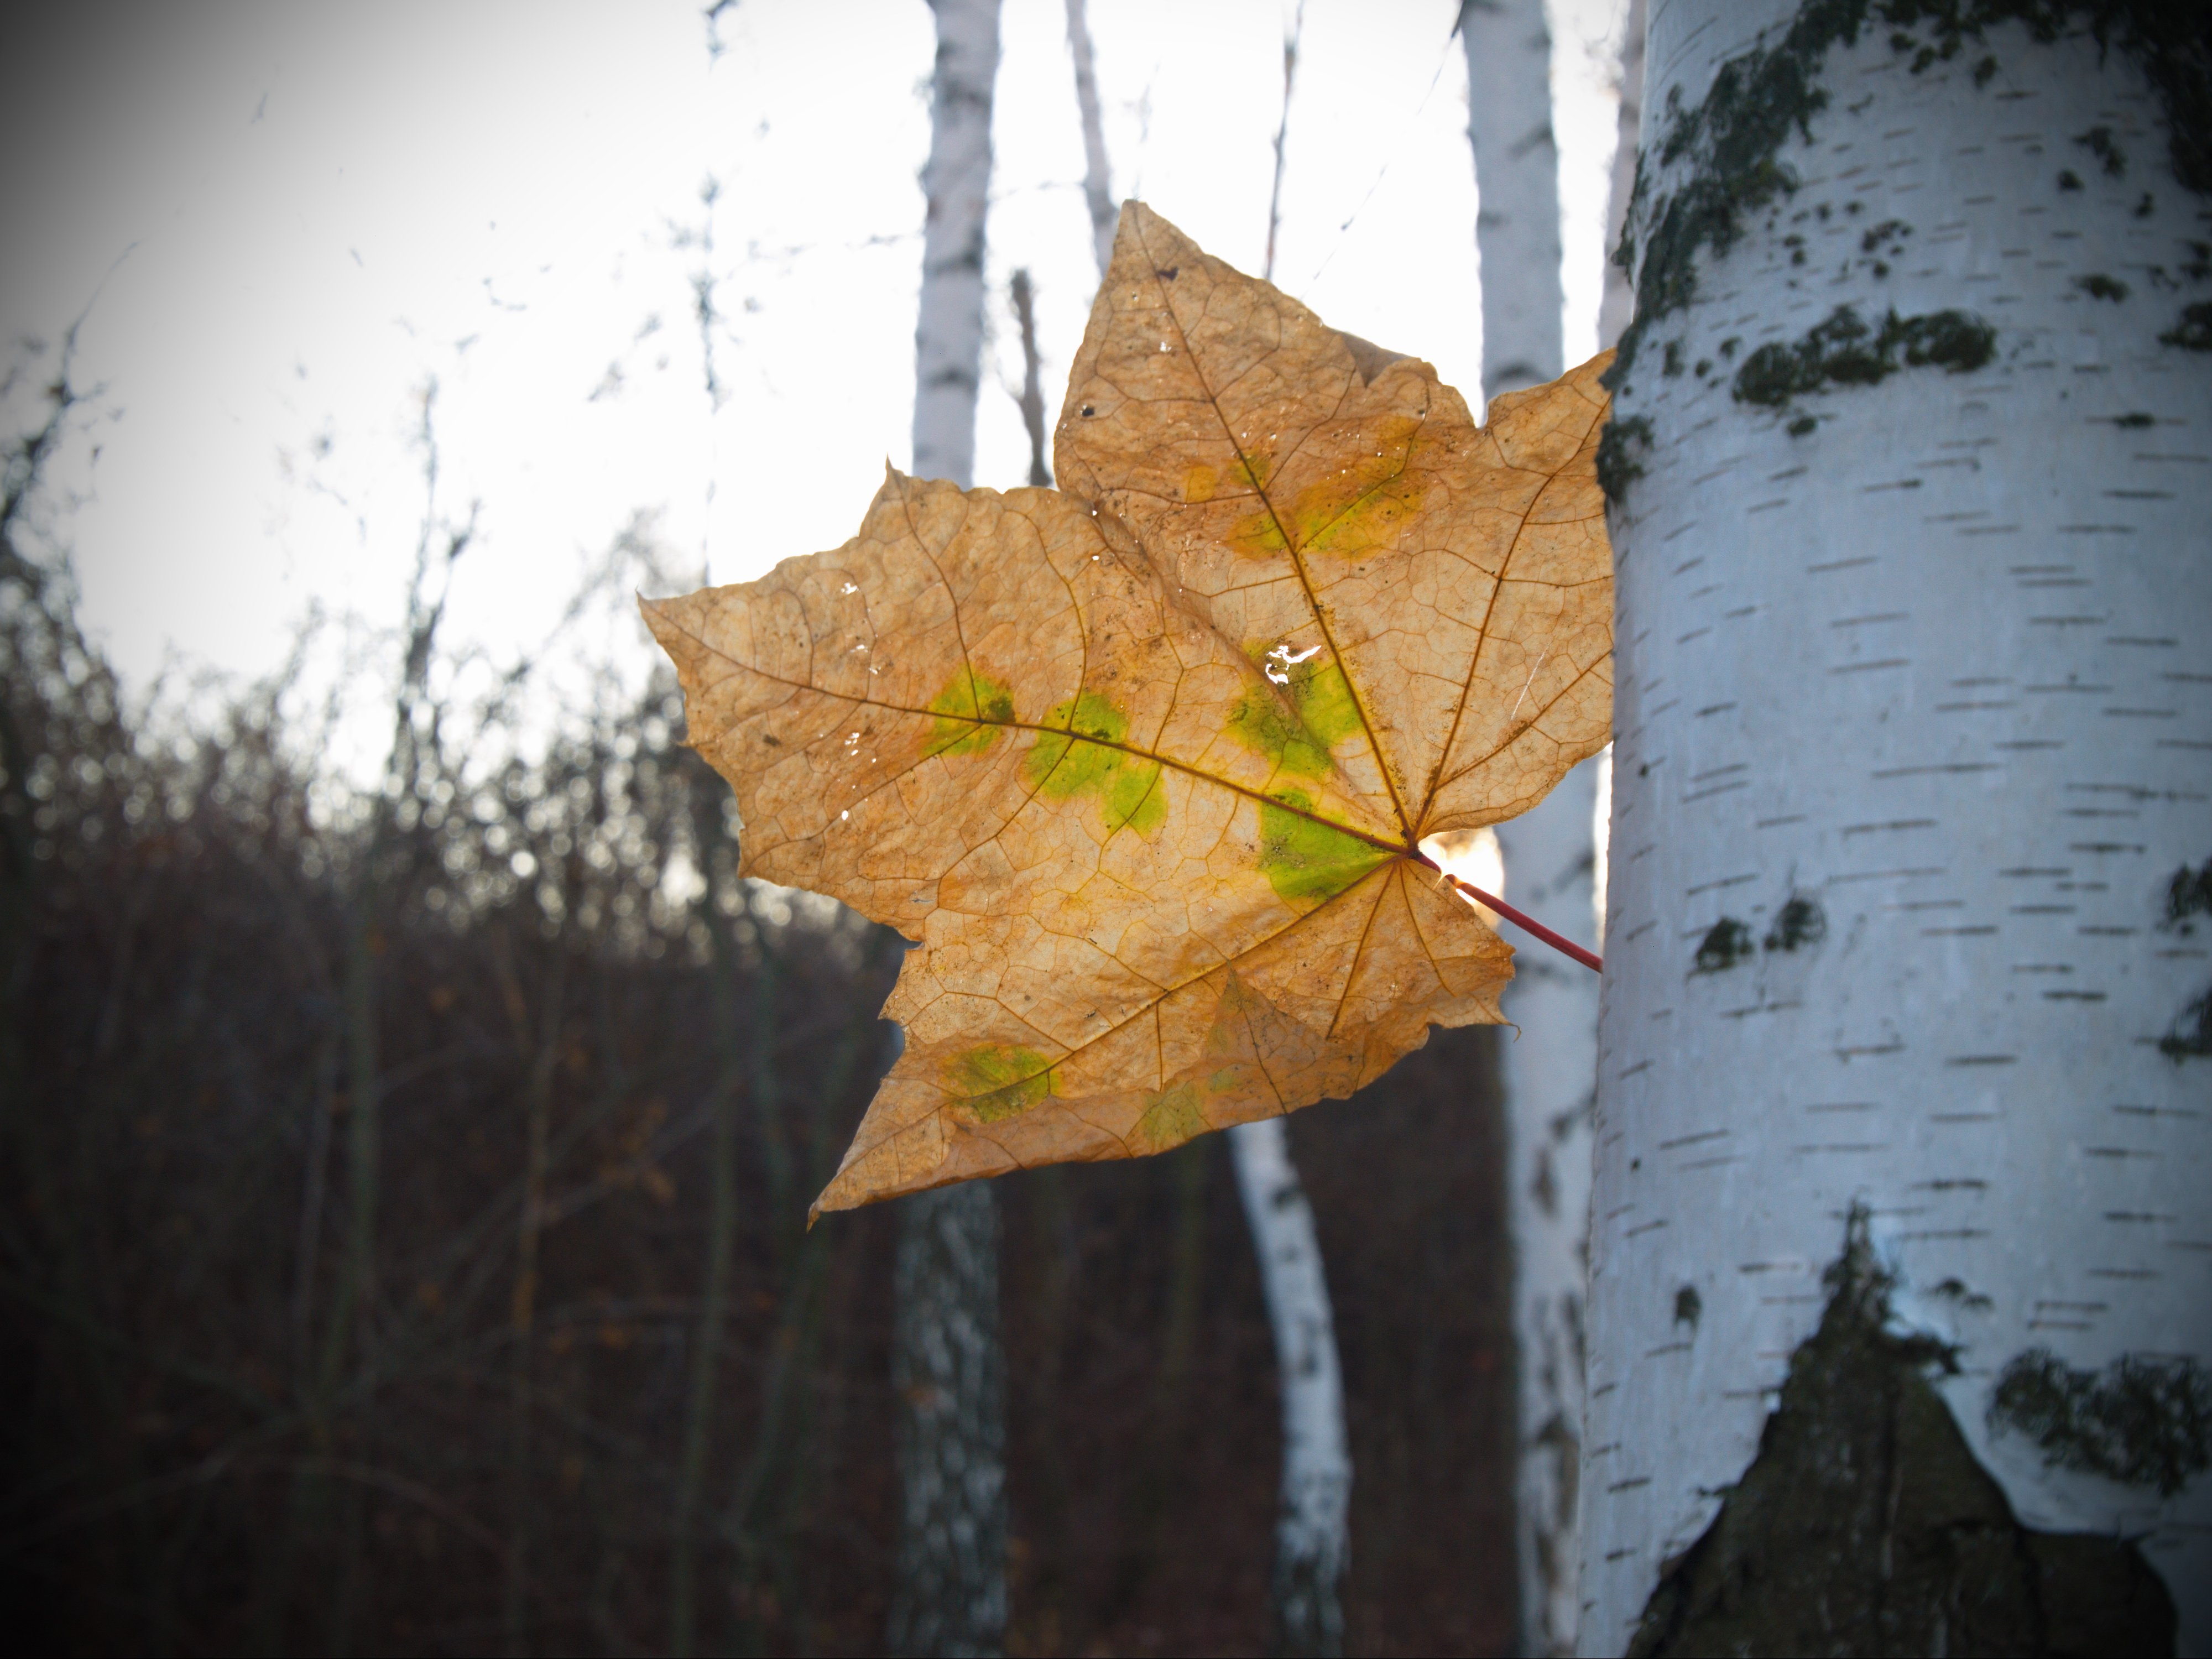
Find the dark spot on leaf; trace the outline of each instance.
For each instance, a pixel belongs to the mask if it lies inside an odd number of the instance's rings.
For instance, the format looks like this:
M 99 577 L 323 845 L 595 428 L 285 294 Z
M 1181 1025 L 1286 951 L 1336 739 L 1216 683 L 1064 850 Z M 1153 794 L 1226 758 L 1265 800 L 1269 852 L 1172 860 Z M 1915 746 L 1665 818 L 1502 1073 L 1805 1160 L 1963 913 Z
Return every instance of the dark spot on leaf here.
M 1156 270 L 1156 276 L 1164 281 L 1175 281 L 1179 273 L 1179 266 Z
M 1094 416 L 1096 411 L 1093 406 L 1087 404 L 1081 406 L 1080 413 L 1083 417 L 1091 417 Z

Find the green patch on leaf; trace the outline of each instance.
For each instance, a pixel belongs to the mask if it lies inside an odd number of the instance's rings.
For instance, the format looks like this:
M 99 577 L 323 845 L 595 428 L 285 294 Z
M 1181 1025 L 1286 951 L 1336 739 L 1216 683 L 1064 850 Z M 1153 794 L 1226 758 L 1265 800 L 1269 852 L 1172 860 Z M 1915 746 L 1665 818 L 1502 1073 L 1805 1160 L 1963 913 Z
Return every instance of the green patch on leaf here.
M 927 707 L 935 718 L 932 735 L 923 750 L 924 756 L 981 754 L 1000 738 L 1003 727 L 1015 720 L 1015 710 L 1009 686 L 977 673 L 964 663 Z
M 1356 558 L 1389 547 L 1394 526 L 1419 510 L 1423 494 L 1410 465 L 1422 422 L 1412 416 L 1386 418 L 1375 435 L 1376 447 L 1339 472 L 1306 485 L 1286 505 L 1273 501 L 1239 523 L 1227 538 L 1238 550 L 1263 556 L 1295 547 L 1298 551 Z M 1231 482 L 1263 493 L 1272 466 L 1272 457 L 1255 455 L 1240 461 L 1231 471 Z M 1187 479 L 1186 499 L 1204 499 L 1190 493 Z
M 1149 1152 L 1158 1152 L 1175 1147 L 1205 1132 L 1210 1127 L 1200 1107 L 1198 1088 L 1188 1081 L 1166 1091 L 1147 1095 L 1146 1109 L 1136 1125 L 1135 1135 Z
M 1309 816 L 1314 803 L 1302 792 L 1292 789 L 1280 792 L 1281 805 L 1261 803 L 1260 866 L 1278 895 L 1296 907 L 1311 908 L 1343 892 L 1393 855 L 1385 849 Z
M 1279 772 L 1311 778 L 1326 775 L 1333 765 L 1330 752 L 1335 744 L 1361 729 L 1361 714 L 1340 667 L 1315 659 L 1290 667 L 1285 689 L 1292 708 L 1285 710 L 1281 699 L 1255 688 L 1245 693 L 1231 708 L 1229 732 L 1241 745 L 1271 760 Z
M 949 1063 L 945 1071 L 947 1085 L 981 1122 L 990 1125 L 1027 1111 L 1049 1097 L 1053 1091 L 1053 1073 L 1047 1055 L 1024 1046 L 987 1044 L 962 1052 Z
M 1055 706 L 1045 718 L 1047 728 L 1024 762 L 1029 781 L 1047 799 L 1065 799 L 1092 795 L 1101 801 L 1109 833 L 1126 827 L 1149 836 L 1164 823 L 1167 810 L 1158 763 L 1116 746 L 1126 739 L 1128 720 L 1107 700 L 1091 692 Z

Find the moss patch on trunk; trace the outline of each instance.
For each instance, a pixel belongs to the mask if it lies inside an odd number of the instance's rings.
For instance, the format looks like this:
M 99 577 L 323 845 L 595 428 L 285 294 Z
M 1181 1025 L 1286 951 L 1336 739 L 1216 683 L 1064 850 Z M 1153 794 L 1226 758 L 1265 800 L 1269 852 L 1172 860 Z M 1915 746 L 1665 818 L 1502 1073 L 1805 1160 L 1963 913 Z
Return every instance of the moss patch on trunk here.
M 1677 87 L 1670 92 L 1653 145 L 1639 157 L 1621 243 L 1612 258 L 1633 276 L 1637 306 L 1604 384 L 1623 392 L 1648 335 L 1698 294 L 1697 257 L 1725 255 L 1747 232 L 1751 217 L 1796 194 L 1802 180 L 1780 155 L 1792 131 L 1811 141 L 1814 118 L 1831 105 L 1821 76 L 1832 47 L 1856 44 L 1863 30 L 1879 27 L 1916 76 L 1966 51 L 1976 56 L 1972 85 L 1987 88 L 2001 66 L 1988 49 L 1990 31 L 2017 23 L 2039 46 L 2078 33 L 2136 61 L 2158 96 L 2168 126 L 2168 156 L 2176 180 L 2198 196 L 2212 195 L 2212 59 L 2198 8 L 2166 0 L 1805 0 L 1783 31 L 1722 65 L 1698 105 L 1686 106 Z M 2212 350 L 2212 303 L 2189 305 L 2161 341 L 2183 349 Z M 1641 471 L 1609 431 L 1601 448 L 1601 484 L 1615 502 Z M 2124 176 L 2128 162 L 2106 128 L 2093 128 L 2075 138 L 2112 178 Z M 2122 299 L 2121 285 L 2102 276 L 2098 298 Z M 1895 241 L 1912 228 L 1894 220 L 1877 228 Z M 1862 249 L 1871 256 L 1885 239 L 1870 231 Z M 2082 187 L 2070 169 L 2061 173 L 2061 188 Z M 2144 195 L 2137 216 L 2154 213 L 2154 195 Z M 1792 435 L 1813 429 L 1800 420 Z
M 1628 1652 L 1637 1656 L 1764 1653 L 2087 1655 L 2173 1653 L 2176 1612 L 2164 1585 L 2132 1543 L 2100 1535 L 2040 1533 L 2020 1523 L 1996 1481 L 1977 1462 L 1929 1376 L 1955 1363 L 1941 1342 L 1887 1329 L 1891 1283 L 1872 1254 L 1863 1210 L 1853 1211 L 1842 1256 L 1826 1275 L 1831 1297 L 1819 1329 L 1797 1352 L 1755 1458 L 1701 1538 L 1664 1571 Z
M 1875 385 L 1902 368 L 1936 365 L 1959 374 L 1986 366 L 1995 354 L 1995 330 L 1978 318 L 1955 309 L 1902 319 L 1893 308 L 1877 327 L 1869 325 L 1850 306 L 1839 307 L 1795 343 L 1773 342 L 1752 353 L 1734 379 L 1733 397 L 1738 401 L 1778 410 L 1787 410 L 1796 397 L 1834 386 Z

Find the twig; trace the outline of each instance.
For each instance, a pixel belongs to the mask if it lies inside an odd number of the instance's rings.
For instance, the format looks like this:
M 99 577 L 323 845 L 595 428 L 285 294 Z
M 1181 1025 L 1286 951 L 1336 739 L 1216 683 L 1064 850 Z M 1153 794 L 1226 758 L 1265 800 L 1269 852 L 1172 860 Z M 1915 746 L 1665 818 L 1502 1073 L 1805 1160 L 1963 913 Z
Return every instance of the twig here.
M 1595 971 L 1603 972 L 1601 957 L 1560 935 L 1496 896 L 1450 873 L 1443 872 L 1444 878 L 1460 892 L 1519 927 L 1528 933 Z

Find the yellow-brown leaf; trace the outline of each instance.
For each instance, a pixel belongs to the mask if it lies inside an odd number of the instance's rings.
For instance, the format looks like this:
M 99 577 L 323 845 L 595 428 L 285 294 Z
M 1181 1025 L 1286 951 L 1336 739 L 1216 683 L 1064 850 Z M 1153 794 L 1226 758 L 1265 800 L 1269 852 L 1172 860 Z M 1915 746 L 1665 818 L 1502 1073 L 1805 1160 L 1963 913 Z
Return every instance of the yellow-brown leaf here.
M 1523 812 L 1607 737 L 1610 712 L 1611 568 L 1594 467 L 1603 360 L 1496 404 L 1484 428 L 1428 366 L 1339 334 L 1278 291 L 1209 258 L 1162 219 L 1130 204 L 1073 373 L 1055 444 L 1060 489 L 973 490 L 890 474 L 854 541 L 745 583 L 644 605 L 684 684 L 694 743 L 737 788 L 745 873 L 829 894 L 917 940 L 884 1011 L 908 1036 L 817 1211 L 1024 1166 L 1160 1152 L 1202 1132 L 1352 1092 L 1425 1040 L 1429 1026 L 1495 1021 L 1512 952 L 1422 858 L 1420 842 Z

